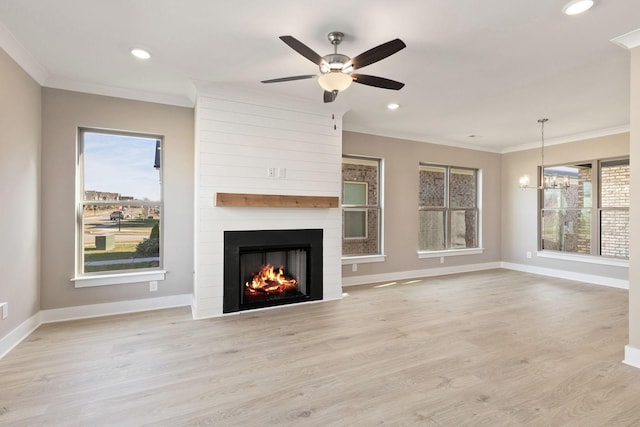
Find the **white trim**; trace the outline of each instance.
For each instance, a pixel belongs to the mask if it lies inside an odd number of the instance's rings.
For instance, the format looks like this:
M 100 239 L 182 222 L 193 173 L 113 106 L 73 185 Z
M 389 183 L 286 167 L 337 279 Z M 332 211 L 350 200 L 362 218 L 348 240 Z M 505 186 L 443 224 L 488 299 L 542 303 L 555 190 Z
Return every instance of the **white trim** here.
M 182 294 L 162 297 L 97 304 L 67 307 L 55 309 L 41 310 L 41 324 L 56 322 L 88 318 L 130 313 L 170 308 L 186 306 L 191 306 L 193 297 L 192 294 Z
M 35 58 L 15 37 L 9 30 L 9 29 L 0 22 L 0 47 L 32 78 L 41 86 L 44 84 L 49 77 L 49 73 Z
M 549 139 L 545 138 L 545 147 L 547 146 L 563 144 L 573 142 L 619 134 L 630 132 L 630 125 L 624 125 L 615 127 L 614 127 L 585 132 Z M 538 141 L 505 148 L 498 153 L 503 154 L 540 148 L 540 141 Z
M 640 46 L 640 28 L 620 36 L 614 38 L 609 41 L 621 47 L 628 49 L 632 49 Z
M 625 345 L 625 355 L 623 363 L 636 368 L 640 368 L 640 349 L 633 347 L 629 345 Z
M 110 285 L 115 285 L 131 283 L 139 283 L 149 281 L 163 281 L 167 272 L 164 270 L 155 270 L 153 271 L 130 272 L 124 273 L 99 275 L 85 276 L 80 276 L 72 278 L 71 280 L 74 284 L 75 288 L 90 287 Z
M 501 153 L 500 148 L 488 146 L 481 147 L 471 143 L 467 143 L 449 140 L 437 139 L 439 138 L 416 134 L 404 133 L 397 131 L 390 131 L 346 124 L 348 125 L 343 125 L 343 130 L 348 132 L 365 134 L 389 138 L 399 140 L 421 142 L 436 145 L 453 147 L 466 149 L 483 152 L 497 153 Z
M 483 248 L 467 248 L 465 249 L 451 249 L 447 250 L 427 251 L 418 251 L 418 258 L 421 259 L 456 256 L 460 256 L 478 254 L 482 254 L 485 249 Z
M 388 273 L 362 276 L 342 277 L 342 286 L 349 286 L 389 281 L 438 276 L 451 274 L 471 272 L 501 268 L 499 261 L 494 263 L 472 264 L 457 266 L 437 268 L 405 271 Z
M 42 310 L 25 321 L 0 340 L 0 360 L 26 338 L 42 324 L 87 318 L 146 311 L 170 308 L 186 306 L 193 307 L 193 298 L 192 293 L 154 298 L 79 306 L 61 308 L 57 309 Z
M 137 89 L 124 88 L 85 82 L 70 79 L 58 76 L 51 76 L 41 85 L 50 88 L 65 90 L 98 95 L 153 103 L 157 103 L 181 107 L 194 108 L 194 103 L 189 94 L 174 94 L 150 92 Z
M 41 322 L 40 317 L 40 311 L 26 320 L 5 336 L 0 341 L 0 359 L 1 359 L 26 338 L 36 329 L 40 326 Z
M 629 280 L 618 279 L 602 276 L 574 272 L 563 270 L 519 264 L 504 262 L 501 263 L 502 268 L 518 271 L 536 274 L 576 281 L 629 290 Z
M 570 261 L 594 264 L 604 265 L 627 268 L 629 267 L 629 261 L 627 260 L 610 258 L 599 256 L 581 255 L 550 251 L 546 251 L 537 251 L 536 256 L 541 258 L 560 259 L 558 260 Z
M 341 260 L 342 265 L 348 265 L 364 263 L 371 263 L 384 262 L 386 259 L 386 255 L 382 254 L 378 255 L 374 255 L 352 256 L 342 257 Z

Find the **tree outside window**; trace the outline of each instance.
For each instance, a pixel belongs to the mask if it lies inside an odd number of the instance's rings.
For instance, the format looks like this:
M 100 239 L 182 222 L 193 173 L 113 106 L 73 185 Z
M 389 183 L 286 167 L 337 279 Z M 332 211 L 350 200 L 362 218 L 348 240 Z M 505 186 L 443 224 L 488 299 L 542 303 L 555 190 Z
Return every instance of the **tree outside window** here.
M 474 169 L 437 165 L 420 164 L 419 169 L 419 192 L 418 196 L 419 224 L 419 250 L 424 252 L 433 251 L 478 248 L 478 225 L 479 221 L 478 204 L 478 171 Z
M 622 159 L 602 160 L 573 164 L 545 167 L 544 174 L 546 182 L 551 183 L 568 182 L 568 186 L 560 185 L 551 185 L 542 191 L 542 207 L 540 213 L 540 246 L 542 250 L 549 250 L 569 253 L 629 259 L 629 213 L 630 177 L 629 158 Z

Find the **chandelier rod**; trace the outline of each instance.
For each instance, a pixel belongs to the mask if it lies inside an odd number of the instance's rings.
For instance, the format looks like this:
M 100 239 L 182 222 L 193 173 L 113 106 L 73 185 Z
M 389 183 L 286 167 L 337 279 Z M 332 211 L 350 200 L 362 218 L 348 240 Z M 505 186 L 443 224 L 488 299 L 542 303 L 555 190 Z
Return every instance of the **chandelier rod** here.
M 544 170 L 544 150 L 545 146 L 544 145 L 545 141 L 544 136 L 544 127 L 545 123 L 550 119 L 547 118 L 542 118 L 538 120 L 538 123 L 541 123 L 541 140 L 542 144 L 541 149 L 541 176 L 540 187 L 543 188 L 545 187 Z

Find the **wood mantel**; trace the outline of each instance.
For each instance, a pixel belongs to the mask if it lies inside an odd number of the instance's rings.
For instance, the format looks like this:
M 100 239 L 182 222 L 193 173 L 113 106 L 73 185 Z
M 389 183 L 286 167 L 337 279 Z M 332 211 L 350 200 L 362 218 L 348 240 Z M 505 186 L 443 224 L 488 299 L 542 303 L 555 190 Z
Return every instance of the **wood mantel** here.
M 339 198 L 331 196 L 315 196 L 283 195 L 251 194 L 235 193 L 216 193 L 216 206 L 231 207 L 263 207 L 306 208 L 337 208 L 339 205 Z

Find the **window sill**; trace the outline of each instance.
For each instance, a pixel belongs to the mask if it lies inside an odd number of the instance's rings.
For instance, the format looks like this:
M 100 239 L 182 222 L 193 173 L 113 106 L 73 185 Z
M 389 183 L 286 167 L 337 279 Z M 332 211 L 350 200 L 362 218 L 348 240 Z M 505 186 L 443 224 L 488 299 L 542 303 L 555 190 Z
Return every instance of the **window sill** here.
M 461 256 L 468 255 L 481 254 L 484 252 L 484 248 L 471 248 L 467 249 L 444 250 L 434 251 L 418 251 L 418 259 L 436 258 L 440 257 Z
M 384 262 L 386 259 L 386 255 L 382 254 L 374 255 L 352 256 L 342 257 L 342 265 L 348 265 L 365 263 L 369 263 Z
M 537 257 L 579 262 L 586 263 L 604 265 L 629 268 L 629 261 L 627 260 L 603 257 L 599 256 L 581 255 L 558 252 L 546 250 L 536 252 Z
M 154 270 L 152 271 L 130 272 L 124 273 L 83 276 L 74 277 L 70 280 L 74 283 L 75 288 L 92 287 L 109 285 L 113 285 L 145 282 L 150 281 L 165 280 L 166 270 Z

